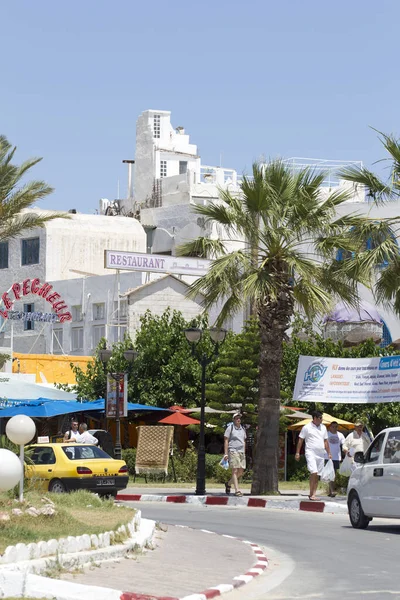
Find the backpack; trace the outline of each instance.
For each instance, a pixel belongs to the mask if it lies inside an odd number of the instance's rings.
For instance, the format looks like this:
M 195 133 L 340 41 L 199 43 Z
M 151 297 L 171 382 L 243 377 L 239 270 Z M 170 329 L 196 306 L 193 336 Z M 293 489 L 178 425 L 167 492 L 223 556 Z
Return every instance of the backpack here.
M 232 434 L 234 425 L 233 421 L 232 423 L 228 424 L 228 426 L 231 425 L 229 436 L 229 441 L 230 441 Z M 245 429 L 241 423 L 240 428 L 240 429 L 244 429 L 245 431 Z M 246 436 L 247 438 L 247 435 Z

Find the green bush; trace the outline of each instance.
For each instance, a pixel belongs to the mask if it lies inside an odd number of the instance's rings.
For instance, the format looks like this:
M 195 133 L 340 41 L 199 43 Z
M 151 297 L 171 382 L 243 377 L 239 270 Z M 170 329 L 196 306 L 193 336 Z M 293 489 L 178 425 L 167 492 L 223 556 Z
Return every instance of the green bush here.
M 305 480 L 309 478 L 309 474 L 306 463 L 305 456 L 301 454 L 299 462 L 296 461 L 294 455 L 289 454 L 287 457 L 287 481 L 301 481 Z
M 175 446 L 173 457 L 169 460 L 168 474 L 165 481 L 174 481 L 173 465 L 175 469 L 176 479 L 178 483 L 188 483 L 196 481 L 197 471 L 197 451 L 194 447 L 189 447 L 183 456 Z M 219 465 L 223 455 L 206 454 L 206 480 L 220 483 L 224 483 L 228 482 L 232 474 L 231 469 L 225 469 Z M 122 450 L 122 457 L 125 461 L 128 467 L 129 475 L 135 477 L 136 448 Z M 147 474 L 147 482 L 159 481 L 163 478 L 162 474 Z M 244 482 L 251 482 L 252 474 L 252 470 L 245 470 L 243 478 Z
M 196 480 L 197 464 L 197 453 L 194 448 L 188 447 L 183 457 L 180 451 L 175 448 L 173 458 L 177 482 L 193 482 Z M 170 459 L 167 481 L 173 481 L 173 471 Z
M 127 449 L 122 450 L 122 459 L 126 462 L 128 469 L 129 475 L 133 477 L 135 474 L 136 449 L 137 448 L 129 448 Z

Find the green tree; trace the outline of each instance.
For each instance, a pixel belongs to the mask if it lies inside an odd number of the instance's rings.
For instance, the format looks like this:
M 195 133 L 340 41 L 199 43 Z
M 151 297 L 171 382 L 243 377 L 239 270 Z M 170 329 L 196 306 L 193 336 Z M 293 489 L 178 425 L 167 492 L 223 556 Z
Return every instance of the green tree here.
M 122 342 L 113 345 L 108 369 L 117 372 L 126 370 L 128 365 L 123 356 L 124 351 L 133 347 L 137 352 L 137 356 L 131 368 L 128 383 L 128 397 L 130 401 L 161 407 L 167 407 L 178 404 L 187 407 L 199 405 L 201 395 L 201 371 L 197 360 L 193 357 L 188 343 L 184 335 L 184 329 L 193 326 L 207 328 L 207 318 L 203 316 L 188 322 L 179 311 L 167 309 L 161 316 L 153 315 L 148 311 L 140 318 L 140 328 L 136 336 L 134 345 L 128 335 Z M 72 388 L 82 400 L 94 400 L 105 396 L 106 376 L 99 355 L 99 351 L 107 341 L 103 339 L 96 350 L 92 361 L 88 363 L 86 372 L 72 362 L 71 365 L 77 382 Z M 214 348 L 209 337 L 206 333 L 199 344 L 199 351 L 210 354 Z M 212 377 L 215 363 L 211 363 L 207 370 L 207 380 Z M 72 387 L 60 384 L 61 389 L 70 389 Z
M 206 316 L 187 322 L 180 311 L 172 311 L 168 308 L 161 316 L 153 315 L 149 309 L 141 318 L 139 330 L 135 339 L 135 348 L 138 352 L 138 356 L 134 364 L 132 381 L 133 389 L 133 396 L 143 403 L 161 407 L 168 407 L 172 405 L 178 405 L 189 407 L 199 405 L 201 396 L 201 370 L 197 360 L 192 356 L 191 349 L 184 335 L 184 329 L 193 326 L 207 329 L 208 323 Z M 212 354 L 212 344 L 208 336 L 204 335 L 199 345 L 198 351 Z M 208 381 L 212 376 L 215 363 L 211 362 L 206 371 Z
M 300 310 L 310 319 L 327 312 L 334 301 L 341 299 L 354 305 L 358 298 L 357 283 L 370 284 L 373 266 L 395 252 L 395 244 L 390 235 L 390 224 L 384 220 L 377 221 L 357 214 L 337 216 L 337 209 L 351 197 L 351 191 L 334 191 L 321 198 L 321 188 L 325 175 L 305 168 L 296 172 L 281 161 L 274 161 L 265 165 L 253 164 L 253 178 L 243 177 L 240 198 L 221 190 L 221 201 L 195 207 L 196 213 L 203 215 L 207 222 L 220 226 L 226 239 L 203 237 L 183 245 L 179 250 L 181 255 L 195 255 L 214 259 L 207 274 L 191 285 L 191 294 L 204 293 L 206 311 L 217 302 L 223 303 L 217 324 L 222 324 L 227 316 L 239 310 L 250 302 L 255 307 L 260 325 L 260 393 L 258 403 L 258 427 L 255 464 L 253 474 L 252 493 L 276 492 L 278 488 L 278 442 L 280 407 L 280 377 L 285 334 L 296 311 Z M 339 261 L 335 258 L 340 248 L 356 258 Z M 377 242 L 371 251 L 365 251 L 365 243 L 370 237 Z M 236 242 L 235 250 L 226 242 Z
M 31 181 L 24 183 L 20 182 L 32 167 L 42 160 L 41 158 L 28 159 L 19 166 L 12 163 L 16 147 L 12 147 L 5 136 L 0 136 L 0 241 L 6 241 L 19 235 L 24 231 L 43 226 L 46 222 L 56 218 L 60 218 L 60 214 L 40 214 L 26 211 L 36 202 L 52 193 L 53 189 L 43 181 Z
M 212 408 L 220 410 L 229 410 L 240 405 L 245 418 L 246 423 L 254 425 L 257 419 L 256 415 L 259 392 L 259 372 L 260 338 L 258 320 L 253 318 L 248 321 L 240 334 L 230 334 L 225 341 L 220 351 L 213 379 L 206 387 L 207 404 Z M 217 426 L 215 433 L 222 433 L 228 420 L 226 414 L 209 416 L 208 422 Z

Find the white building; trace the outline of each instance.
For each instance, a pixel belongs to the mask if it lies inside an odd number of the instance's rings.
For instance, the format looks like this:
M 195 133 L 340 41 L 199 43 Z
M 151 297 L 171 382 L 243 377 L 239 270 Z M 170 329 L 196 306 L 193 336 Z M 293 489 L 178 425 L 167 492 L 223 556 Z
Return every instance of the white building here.
M 104 268 L 104 249 L 174 255 L 176 246 L 200 236 L 224 237 L 223 231 L 205 226 L 204 219 L 194 212 L 194 206 L 212 201 L 218 202 L 220 189 L 229 190 L 233 195 L 241 192 L 236 170 L 203 165 L 197 151 L 182 127 L 172 128 L 170 111 L 148 110 L 139 115 L 137 123 L 135 160 L 123 161 L 128 163 L 128 193 L 126 199 L 111 203 L 104 199 L 100 201 L 100 215 L 70 214 L 70 220 L 58 219 L 15 240 L 0 244 L 0 282 L 4 300 L 12 301 L 12 310 L 31 313 L 53 311 L 48 298 L 55 298 L 69 316 L 61 323 L 46 323 L 31 321 L 4 321 L 0 331 L 0 346 L 10 346 L 12 337 L 13 349 L 20 352 L 82 354 L 91 354 L 102 336 L 112 343 L 121 339 L 126 330 L 134 337 L 141 315 L 149 308 L 156 314 L 161 314 L 167 306 L 182 311 L 187 319 L 201 312 L 200 300 L 188 301 L 185 295 L 187 286 L 194 277 L 163 277 L 159 274 L 121 271 L 118 279 L 115 272 Z M 356 190 L 337 177 L 338 169 L 353 163 L 294 158 L 287 161 L 294 170 L 307 166 L 326 171 L 328 176 L 321 189 L 321 198 L 334 189 L 351 189 L 352 199 L 339 211 L 367 213 L 379 217 L 397 215 L 400 209 L 398 201 L 378 208 L 370 203 L 362 190 Z M 400 337 L 400 322 L 392 312 L 381 309 L 387 340 Z M 52 286 L 53 297 L 49 293 L 46 301 L 35 279 Z M 241 328 L 244 316 L 240 315 L 225 325 L 238 332 Z M 15 295 L 14 282 L 23 287 L 24 281 L 29 291 L 36 289 L 36 293 Z M 373 301 L 369 290 L 362 290 L 362 297 L 369 302 Z M 241 243 L 229 242 L 233 250 Z M 218 312 L 217 308 L 211 316 L 211 323 Z
M 73 316 L 68 299 L 69 285 L 60 286 L 60 282 L 80 278 L 82 284 L 88 275 L 111 275 L 104 267 L 104 250 L 117 248 L 122 250 L 146 252 L 146 234 L 140 222 L 135 219 L 124 217 L 113 218 L 97 215 L 76 214 L 72 213 L 69 219 L 57 219 L 47 222 L 44 227 L 29 231 L 17 238 L 0 244 L 0 277 L 2 302 L 0 310 L 8 309 L 15 312 L 35 313 L 39 312 L 47 314 L 53 312 L 58 302 L 58 316 L 64 315 L 66 323 Z M 49 322 L 13 320 L 1 318 L 0 346 L 7 346 L 18 352 L 49 352 L 50 348 L 46 341 L 45 331 L 52 327 Z M 46 282 L 53 287 L 45 294 L 46 288 L 40 292 Z M 103 295 L 107 299 L 108 289 L 103 289 Z M 47 295 L 47 300 L 42 296 Z
M 193 206 L 219 199 L 218 188 L 226 189 L 234 193 L 239 193 L 237 172 L 232 169 L 203 165 L 197 151 L 197 146 L 191 143 L 183 127 L 172 128 L 170 111 L 147 110 L 138 117 L 136 131 L 136 153 L 134 161 L 124 161 L 129 163 L 128 190 L 128 199 L 119 201 L 122 214 L 131 214 L 139 218 L 148 233 L 148 249 L 154 253 L 174 253 L 175 247 L 186 241 L 197 237 L 205 232 L 204 219 L 193 214 Z M 105 213 L 110 204 L 101 200 L 100 211 Z M 211 234 L 217 235 L 218 231 Z

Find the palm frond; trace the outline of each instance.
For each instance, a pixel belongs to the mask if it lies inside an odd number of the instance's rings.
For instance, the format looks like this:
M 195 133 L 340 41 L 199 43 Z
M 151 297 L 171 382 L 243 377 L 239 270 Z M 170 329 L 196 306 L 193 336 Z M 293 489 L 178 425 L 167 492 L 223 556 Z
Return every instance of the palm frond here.
M 176 249 L 177 256 L 183 256 L 205 258 L 211 259 L 226 253 L 226 248 L 224 244 L 221 240 L 204 237 L 199 237 L 199 238 L 181 245 Z
M 2 135 L 0 139 L 0 242 L 20 235 L 23 231 L 43 226 L 47 222 L 56 218 L 70 218 L 66 215 L 60 214 L 28 212 L 35 202 L 47 196 L 53 192 L 53 188 L 43 181 L 32 181 L 22 184 L 22 180 L 30 169 L 40 162 L 41 158 L 33 158 L 25 161 L 19 166 L 12 163 L 16 149 L 12 147 L 6 137 Z

